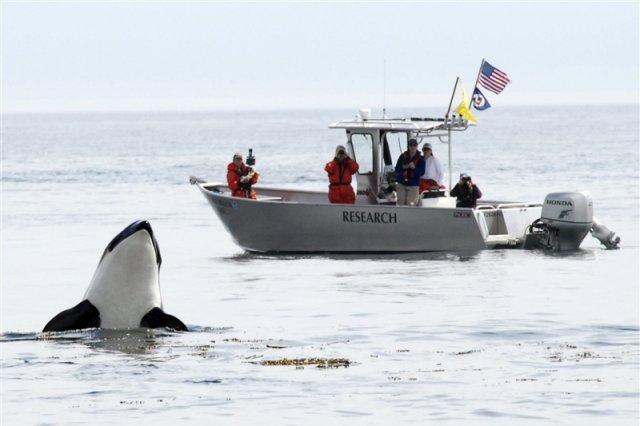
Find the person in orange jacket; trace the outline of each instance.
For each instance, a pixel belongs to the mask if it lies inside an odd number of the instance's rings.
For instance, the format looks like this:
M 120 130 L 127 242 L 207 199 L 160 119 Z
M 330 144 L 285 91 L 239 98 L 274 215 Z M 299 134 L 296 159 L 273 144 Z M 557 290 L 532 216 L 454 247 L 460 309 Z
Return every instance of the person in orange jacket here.
M 234 197 L 249 198 L 256 199 L 256 191 L 252 189 L 252 185 L 258 182 L 259 173 L 244 164 L 242 154 L 240 153 L 235 153 L 232 162 L 227 165 L 227 179 L 228 185 Z
M 355 204 L 355 194 L 351 185 L 352 179 L 352 175 L 359 170 L 359 166 L 357 162 L 349 157 L 344 146 L 340 145 L 336 148 L 334 159 L 326 164 L 325 170 L 328 174 L 330 183 L 328 197 L 331 203 Z

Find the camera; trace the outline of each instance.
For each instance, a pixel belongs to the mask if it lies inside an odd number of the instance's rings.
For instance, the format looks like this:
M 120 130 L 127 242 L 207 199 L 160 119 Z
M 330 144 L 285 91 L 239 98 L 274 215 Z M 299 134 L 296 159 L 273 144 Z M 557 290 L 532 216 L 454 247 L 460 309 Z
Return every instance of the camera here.
M 390 171 L 386 173 L 386 188 L 385 190 L 386 194 L 390 194 L 396 191 L 397 175 L 395 171 Z
M 248 153 L 246 160 L 246 169 L 243 173 L 243 178 L 248 177 L 253 177 L 253 170 L 252 166 L 254 166 L 256 162 L 256 158 L 253 156 L 253 152 L 252 148 L 249 148 Z M 249 179 L 245 182 L 240 181 L 239 184 L 241 189 L 247 192 L 247 197 L 249 197 L 249 191 L 251 191 L 252 181 Z
M 395 171 L 391 171 L 386 174 L 387 183 L 390 185 L 394 185 L 397 181 L 397 175 Z
M 246 159 L 246 165 L 250 167 L 254 166 L 256 162 L 256 160 L 254 156 L 253 157 L 253 152 L 252 148 L 249 148 L 248 153 L 248 155 Z

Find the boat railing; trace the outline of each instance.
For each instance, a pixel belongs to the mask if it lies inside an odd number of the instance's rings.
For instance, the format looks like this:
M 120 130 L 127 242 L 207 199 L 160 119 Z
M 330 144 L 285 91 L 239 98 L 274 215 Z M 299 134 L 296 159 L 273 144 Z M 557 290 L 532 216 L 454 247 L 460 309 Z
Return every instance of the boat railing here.
M 501 204 L 497 205 L 496 209 L 501 209 L 522 208 L 542 207 L 542 203 L 538 202 L 526 202 L 522 203 L 511 203 Z
M 476 208 L 476 210 L 494 210 L 497 208 L 493 205 L 478 205 Z
M 495 202 L 497 203 L 486 202 L 486 203 L 478 205 L 475 210 L 500 210 L 518 208 L 527 208 L 542 207 L 542 203 L 538 202 Z

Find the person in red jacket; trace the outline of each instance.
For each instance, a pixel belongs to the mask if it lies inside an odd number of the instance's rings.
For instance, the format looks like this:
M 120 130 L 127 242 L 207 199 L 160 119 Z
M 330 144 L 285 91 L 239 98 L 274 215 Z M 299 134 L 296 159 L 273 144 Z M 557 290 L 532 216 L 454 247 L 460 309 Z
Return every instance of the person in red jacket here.
M 331 203 L 355 204 L 355 194 L 351 185 L 352 179 L 352 175 L 358 171 L 359 167 L 358 163 L 349 157 L 344 146 L 340 145 L 336 148 L 335 158 L 326 164 L 325 170 L 328 174 L 330 183 L 328 197 Z
M 256 192 L 250 187 L 258 181 L 259 173 L 243 163 L 242 153 L 235 153 L 232 162 L 227 165 L 227 179 L 228 185 L 234 197 L 238 197 L 256 199 Z

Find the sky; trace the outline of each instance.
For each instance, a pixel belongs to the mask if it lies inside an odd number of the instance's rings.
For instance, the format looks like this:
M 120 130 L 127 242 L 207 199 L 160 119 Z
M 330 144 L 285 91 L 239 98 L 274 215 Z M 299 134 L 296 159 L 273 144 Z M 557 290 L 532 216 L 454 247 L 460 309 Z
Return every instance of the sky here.
M 493 105 L 596 104 L 639 104 L 639 2 L 207 2 L 1 1 L 2 36 L 1 112 L 28 112 L 328 108 L 432 106 L 447 106 L 458 75 L 469 94 L 473 89 L 482 58 L 507 73 L 513 82 L 498 96 L 486 94 Z

